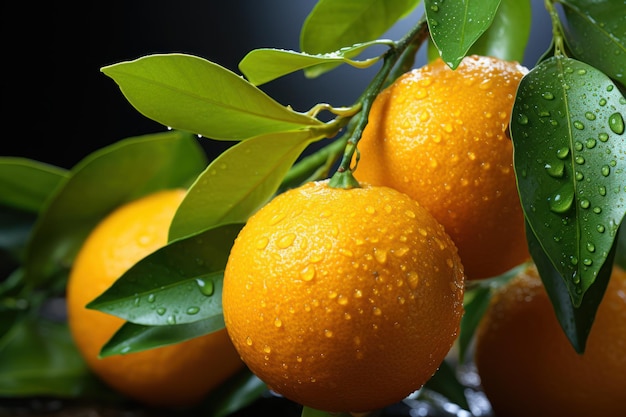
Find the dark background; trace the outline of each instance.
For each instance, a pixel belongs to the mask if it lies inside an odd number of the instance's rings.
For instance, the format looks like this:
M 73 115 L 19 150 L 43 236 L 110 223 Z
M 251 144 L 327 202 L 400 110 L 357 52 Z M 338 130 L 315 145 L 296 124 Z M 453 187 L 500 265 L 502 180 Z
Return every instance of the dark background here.
M 2 25 L 4 47 L 2 65 L 3 83 L 2 102 L 3 123 L 0 155 L 25 157 L 69 168 L 96 149 L 128 137 L 164 131 L 165 127 L 139 114 L 124 98 L 114 81 L 99 71 L 101 67 L 155 53 L 183 52 L 208 59 L 236 72 L 238 63 L 252 48 L 269 47 L 299 50 L 299 30 L 316 0 L 263 0 L 197 1 L 134 0 L 128 1 L 62 3 L 4 2 L 2 8 Z M 336 106 L 349 105 L 356 99 L 373 75 L 373 70 L 364 71 L 344 66 L 315 80 L 308 80 L 299 72 L 262 86 L 263 90 L 283 105 L 292 105 L 297 111 L 305 111 L 318 102 L 326 102 Z M 534 28 L 524 65 L 532 66 L 549 44 L 551 31 L 542 0 L 533 0 L 536 14 L 540 19 Z M 398 40 L 423 12 L 421 6 L 411 15 L 385 36 Z M 203 146 L 210 152 L 219 152 L 226 144 L 201 138 Z M 418 56 L 417 65 L 424 62 L 423 50 Z

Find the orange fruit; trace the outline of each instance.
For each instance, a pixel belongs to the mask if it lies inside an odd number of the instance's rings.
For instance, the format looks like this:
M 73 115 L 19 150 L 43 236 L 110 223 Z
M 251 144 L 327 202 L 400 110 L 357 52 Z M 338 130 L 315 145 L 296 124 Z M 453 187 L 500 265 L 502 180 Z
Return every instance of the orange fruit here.
M 524 416 L 596 416 L 611 417 L 624 416 L 626 411 L 625 397 L 626 389 L 626 272 L 615 265 L 610 281 L 590 332 L 584 354 L 580 355 L 573 349 L 558 322 L 551 303 L 535 268 L 531 267 L 514 278 L 495 294 L 476 334 L 475 360 L 485 393 L 492 405 L 496 415 L 509 417 Z
M 523 215 L 514 175 L 512 143 L 507 132 L 517 87 L 527 70 L 516 63 L 487 57 L 473 55 L 465 58 L 455 70 L 450 69 L 440 58 L 432 63 L 405 73 L 377 96 L 369 113 L 369 121 L 358 144 L 361 157 L 354 174 L 359 181 L 396 188 L 417 200 L 442 224 L 457 246 L 468 279 L 480 279 L 499 275 L 529 259 L 525 234 Z
M 362 184 L 362 188 L 344 189 L 330 187 L 326 181 L 308 183 L 279 195 L 250 218 L 234 242 L 225 271 L 223 290 L 223 309 L 226 327 L 236 348 L 249 368 L 273 390 L 302 405 L 329 412 L 358 412 L 378 409 L 398 401 L 419 388 L 433 375 L 456 339 L 463 310 L 464 277 L 455 246 L 440 224 L 413 199 L 393 189 Z
M 119 207 L 97 225 L 85 241 L 73 263 L 67 287 L 68 322 L 74 340 L 80 352 L 93 372 L 114 389 L 138 401 L 155 406 L 187 406 L 198 402 L 212 389 L 244 366 L 226 334 L 225 329 L 177 344 L 139 352 L 98 359 L 102 347 L 125 321 L 121 318 L 98 311 L 86 309 L 85 305 L 106 290 L 113 282 L 138 261 L 166 244 L 169 226 L 176 210 L 185 195 L 184 189 L 159 191 Z

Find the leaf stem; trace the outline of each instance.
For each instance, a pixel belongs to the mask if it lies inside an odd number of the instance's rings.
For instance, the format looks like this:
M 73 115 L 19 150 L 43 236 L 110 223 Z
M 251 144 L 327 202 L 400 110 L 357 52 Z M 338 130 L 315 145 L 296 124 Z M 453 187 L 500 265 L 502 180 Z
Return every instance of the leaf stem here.
M 565 50 L 563 42 L 563 28 L 557 11 L 554 5 L 553 0 L 544 0 L 544 5 L 550 16 L 552 25 L 552 33 L 554 44 L 554 56 L 565 56 Z
M 342 159 L 337 170 L 329 182 L 329 186 L 339 188 L 355 188 L 360 186 L 353 174 L 358 164 L 359 156 L 357 145 L 368 122 L 369 113 L 374 100 L 386 85 L 392 71 L 398 62 L 402 62 L 399 68 L 405 69 L 407 60 L 403 53 L 414 44 L 421 44 L 426 38 L 428 31 L 426 20 L 424 15 L 417 24 L 400 40 L 394 43 L 390 49 L 385 53 L 382 67 L 356 102 L 361 104 L 361 110 L 356 116 L 356 121 L 353 132 L 347 141 Z M 353 168 L 351 165 L 356 153 L 356 162 Z M 399 72 L 395 71 L 394 76 Z

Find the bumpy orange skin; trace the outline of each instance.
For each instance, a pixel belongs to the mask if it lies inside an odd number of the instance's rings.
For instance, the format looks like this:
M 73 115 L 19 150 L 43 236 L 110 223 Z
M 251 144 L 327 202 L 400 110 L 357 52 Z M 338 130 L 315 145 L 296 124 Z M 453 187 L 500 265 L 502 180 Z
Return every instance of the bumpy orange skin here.
M 223 307 L 226 326 L 235 346 L 248 367 L 272 388 L 291 400 L 316 409 L 337 412 L 369 411 L 394 403 L 421 387 L 435 372 L 456 338 L 463 310 L 464 277 L 455 246 L 443 229 L 429 213 L 410 197 L 390 188 L 365 185 L 349 190 L 332 188 L 324 181 L 308 184 L 281 194 L 250 218 L 234 243 L 225 272 L 223 291 Z
M 395 188 L 408 194 L 429 210 L 444 227 L 457 246 L 468 279 L 481 279 L 498 275 L 530 258 L 527 248 L 522 211 L 514 176 L 512 143 L 506 133 L 517 87 L 526 70 L 516 63 L 478 56 L 469 56 L 453 71 L 440 59 L 403 75 L 375 99 L 369 116 L 369 120 L 358 146 L 362 154 L 355 174 L 358 180 Z
M 120 207 L 103 220 L 91 233 L 80 250 L 73 265 L 67 287 L 68 320 L 72 336 L 80 352 L 93 372 L 112 388 L 129 397 L 152 406 L 189 406 L 198 402 L 214 388 L 244 366 L 224 330 L 178 344 L 120 356 L 115 356 L 99 359 L 98 355 L 102 347 L 125 321 L 120 318 L 94 310 L 85 309 L 85 305 L 103 292 L 118 278 L 136 262 L 166 244 L 169 225 L 177 208 L 185 194 L 184 190 L 166 190 L 149 195 Z
M 580 355 L 574 351 L 559 325 L 549 299 L 534 266 L 516 277 L 495 295 L 477 332 L 475 358 L 476 364 L 486 395 L 491 402 L 497 416 L 516 417 L 551 417 L 559 415 L 575 417 L 597 416 L 614 417 L 626 415 L 626 404 L 624 395 L 626 391 L 626 272 L 615 267 L 589 336 L 584 354 Z

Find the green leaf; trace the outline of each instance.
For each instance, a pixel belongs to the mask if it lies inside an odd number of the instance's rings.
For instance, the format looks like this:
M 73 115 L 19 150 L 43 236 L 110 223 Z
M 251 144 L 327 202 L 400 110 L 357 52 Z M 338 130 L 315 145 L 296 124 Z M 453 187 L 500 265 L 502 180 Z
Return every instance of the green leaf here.
M 123 62 L 102 68 L 102 72 L 114 79 L 129 102 L 142 114 L 166 126 L 198 134 L 210 138 L 224 140 L 240 140 L 272 132 L 277 132 L 321 126 L 322 122 L 305 114 L 296 112 L 280 104 L 238 75 L 219 65 L 195 56 L 180 54 L 148 55 L 133 61 Z
M 491 25 L 501 0 L 424 0 L 425 11 L 432 40 L 442 59 L 450 68 L 455 69 L 473 44 Z
M 255 137 L 239 143 L 224 152 L 212 162 L 193 184 L 178 209 L 171 224 L 169 240 L 172 240 L 211 228 L 219 224 L 245 222 L 250 215 L 269 200 L 278 188 L 285 174 L 310 142 L 318 138 L 313 131 L 302 130 L 291 132 L 283 132 Z
M 68 175 L 67 171 L 64 169 L 29 159 L 16 157 L 0 157 L 0 204 L 27 211 L 37 213 L 53 191 Z
M 428 380 L 424 386 L 424 388 L 434 391 L 444 396 L 455 404 L 466 410 L 470 410 L 465 393 L 465 386 L 458 381 L 454 367 L 445 360 L 441 364 L 436 373 Z
M 489 27 L 469 49 L 468 54 L 473 54 L 496 57 L 503 60 L 522 62 L 523 61 L 526 48 L 530 33 L 532 20 L 532 9 L 530 0 L 501 0 L 493 21 Z
M 102 358 L 110 356 L 138 352 L 146 350 L 179 343 L 197 337 L 205 335 L 224 328 L 224 324 L 223 315 L 211 317 L 203 320 L 190 323 L 162 326 L 149 326 L 136 324 L 128 322 L 124 323 L 120 328 L 102 348 L 100 354 Z
M 461 362 L 465 361 L 465 356 L 469 349 L 473 341 L 474 335 L 490 302 L 494 289 L 499 288 L 520 272 L 524 268 L 528 265 L 522 264 L 515 267 L 501 275 L 496 277 L 475 282 L 471 288 L 465 294 L 464 304 L 465 312 L 461 321 L 460 331 L 458 340 L 459 352 L 459 359 Z
M 598 307 L 602 299 L 612 272 L 612 261 L 615 251 L 613 250 L 599 272 L 593 283 L 586 292 L 579 306 L 574 306 L 568 293 L 568 289 L 562 277 L 544 251 L 535 234 L 527 224 L 527 233 L 529 244 L 529 249 L 551 302 L 558 320 L 564 332 L 574 349 L 580 354 L 584 353 L 587 339 L 592 327 Z
M 223 273 L 232 244 L 242 226 L 238 224 L 232 224 L 205 231 L 184 239 L 174 241 L 150 254 L 135 264 L 105 291 L 94 300 L 87 304 L 88 308 L 114 315 L 136 324 L 160 326 L 195 322 L 222 314 L 221 293 Z
M 589 65 L 572 59 L 557 56 L 540 63 L 522 79 L 513 111 L 511 129 L 514 148 L 514 163 L 522 205 L 526 218 L 545 253 L 564 280 L 575 307 L 579 306 L 584 294 L 591 286 L 605 262 L 626 209 L 626 141 L 624 135 L 624 120 L 626 101 L 608 77 Z
M 626 270 L 626 223 L 622 222 L 622 224 L 619 230 L 617 239 L 616 254 L 615 263 L 625 270 Z
M 563 6 L 568 28 L 565 33 L 565 39 L 575 58 L 585 62 L 593 66 L 619 82 L 626 87 L 626 76 L 624 72 L 626 68 L 626 20 L 625 5 L 623 0 L 609 0 L 605 1 L 587 0 L 565 0 L 560 2 Z
M 308 68 L 330 63 L 345 63 L 360 68 L 366 68 L 378 62 L 383 56 L 378 56 L 366 60 L 356 61 L 349 59 L 358 55 L 364 50 L 374 45 L 391 43 L 390 41 L 378 40 L 343 48 L 335 52 L 314 55 L 295 51 L 264 48 L 250 51 L 240 62 L 239 67 L 242 72 L 251 83 L 257 86 L 302 69 Z M 314 73 L 314 69 L 309 69 L 309 77 Z
M 266 384 L 252 373 L 248 368 L 244 368 L 242 371 L 230 378 L 210 393 L 201 406 L 204 415 L 214 417 L 227 417 L 235 414 L 235 412 L 251 404 L 260 397 L 263 393 L 267 392 L 268 388 Z
M 380 37 L 400 19 L 406 16 L 419 4 L 419 0 L 345 0 L 340 2 L 333 0 L 319 0 L 304 22 L 300 35 L 300 49 L 306 53 L 315 54 L 329 53 L 352 45 L 372 41 Z M 334 67 L 325 66 L 304 71 L 306 75 L 310 77 L 316 76 Z
M 69 397 L 76 397 L 85 392 L 91 382 L 91 375 L 81 356 L 74 345 L 66 325 L 49 321 L 40 318 L 32 319 L 18 321 L 13 327 L 0 341 L 0 397 L 52 396 Z
M 173 131 L 126 139 L 101 149 L 87 156 L 72 169 L 69 176 L 55 191 L 42 211 L 34 227 L 25 255 L 25 281 L 37 285 L 65 277 L 75 255 L 86 236 L 107 214 L 120 205 L 157 190 L 187 186 L 206 165 L 206 156 L 192 134 Z
M 11 257 L 15 261 L 22 264 L 23 252 L 26 246 L 33 226 L 36 221 L 37 217 L 35 213 L 19 210 L 13 208 L 0 205 L 0 251 L 6 251 Z

